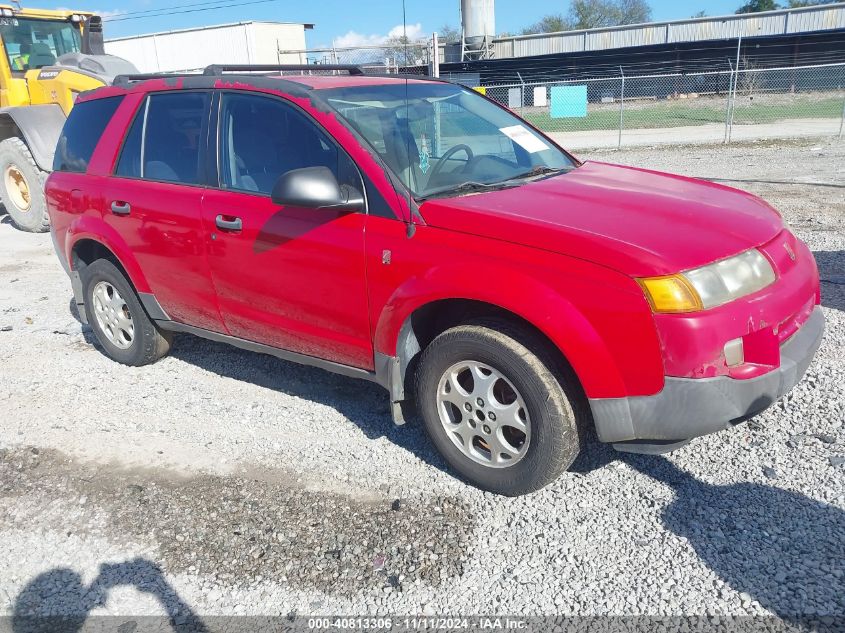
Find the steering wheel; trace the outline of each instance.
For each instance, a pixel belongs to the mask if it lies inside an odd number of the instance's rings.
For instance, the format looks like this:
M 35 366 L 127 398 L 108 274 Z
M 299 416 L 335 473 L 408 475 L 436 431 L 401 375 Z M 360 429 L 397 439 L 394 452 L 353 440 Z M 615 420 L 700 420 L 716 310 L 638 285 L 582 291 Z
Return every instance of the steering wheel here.
M 467 155 L 467 162 L 471 161 L 474 157 L 474 154 L 471 148 L 465 144 L 457 144 L 445 152 L 438 160 L 433 167 L 429 178 L 429 182 L 432 182 L 437 175 L 438 175 L 445 165 L 447 160 L 459 151 L 464 151 Z

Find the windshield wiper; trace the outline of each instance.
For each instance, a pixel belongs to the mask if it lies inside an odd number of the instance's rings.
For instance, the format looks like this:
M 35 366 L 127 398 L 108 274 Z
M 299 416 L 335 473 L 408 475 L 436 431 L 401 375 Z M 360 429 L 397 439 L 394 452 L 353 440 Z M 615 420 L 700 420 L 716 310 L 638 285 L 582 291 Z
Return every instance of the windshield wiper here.
M 530 170 L 512 177 L 505 180 L 493 183 L 483 183 L 475 181 L 467 181 L 458 185 L 448 187 L 431 192 L 416 199 L 420 200 L 424 200 L 432 198 L 456 195 L 460 195 L 482 191 L 498 190 L 516 187 L 520 185 L 522 180 L 543 175 L 550 175 L 569 171 L 569 168 L 554 168 L 546 166 L 536 166 Z
M 467 181 L 458 185 L 436 190 L 418 198 L 418 200 L 424 200 L 437 197 L 460 195 L 482 191 L 497 190 L 515 187 L 515 183 L 506 182 L 490 183 L 484 183 L 473 181 Z
M 569 170 L 569 168 L 555 168 L 543 165 L 536 166 L 525 172 L 512 177 L 508 180 L 517 180 L 529 178 L 536 176 L 561 173 Z

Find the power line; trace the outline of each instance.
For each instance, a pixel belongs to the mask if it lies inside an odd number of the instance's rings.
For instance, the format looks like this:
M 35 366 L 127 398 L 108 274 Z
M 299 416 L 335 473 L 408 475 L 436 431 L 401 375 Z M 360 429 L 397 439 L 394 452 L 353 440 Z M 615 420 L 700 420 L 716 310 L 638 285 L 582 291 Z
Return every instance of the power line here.
M 280 0 L 253 0 L 245 2 L 235 2 L 237 3 L 223 2 L 221 5 L 221 0 L 215 0 L 211 2 L 196 3 L 195 5 L 181 5 L 181 7 L 173 7 L 157 9 L 152 9 L 145 12 L 134 12 L 125 14 L 104 20 L 108 22 L 115 22 L 167 16 L 177 14 L 183 14 L 210 11 L 218 9 L 235 8 L 244 6 L 269 3 L 270 2 L 277 2 Z M 185 6 L 195 6 L 199 8 L 181 9 Z M 147 13 L 144 15 L 139 15 L 143 13 Z
M 162 7 L 133 11 L 117 13 L 112 17 L 106 18 L 106 20 L 113 20 L 117 18 L 124 18 L 124 17 L 169 11 L 178 9 L 182 9 L 217 4 L 225 4 L 229 2 L 229 0 L 203 0 L 201 1 L 167 7 Z

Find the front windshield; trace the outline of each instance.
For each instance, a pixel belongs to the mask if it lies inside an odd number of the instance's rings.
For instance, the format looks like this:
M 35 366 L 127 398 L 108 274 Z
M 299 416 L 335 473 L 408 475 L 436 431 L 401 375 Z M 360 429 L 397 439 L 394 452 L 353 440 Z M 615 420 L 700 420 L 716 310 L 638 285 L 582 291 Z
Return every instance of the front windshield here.
M 500 185 L 515 185 L 518 180 L 574 168 L 573 160 L 530 128 L 519 118 L 485 99 L 474 91 L 452 84 L 429 82 L 391 82 L 387 84 L 321 90 L 320 94 L 375 150 L 417 199 L 462 190 L 480 190 Z
M 23 71 L 53 65 L 58 57 L 67 53 L 81 51 L 81 37 L 79 29 L 70 22 L 62 20 L 49 20 L 13 17 L 0 18 L 0 32 L 11 71 Z

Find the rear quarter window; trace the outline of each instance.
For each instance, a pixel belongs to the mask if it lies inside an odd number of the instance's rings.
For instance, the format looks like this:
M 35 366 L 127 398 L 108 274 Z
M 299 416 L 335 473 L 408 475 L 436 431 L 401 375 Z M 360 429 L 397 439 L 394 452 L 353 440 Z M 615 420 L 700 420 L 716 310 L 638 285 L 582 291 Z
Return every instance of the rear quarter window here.
M 94 99 L 76 104 L 71 111 L 60 136 L 54 157 L 53 170 L 58 171 L 81 173 L 86 172 L 91 157 L 108 123 L 122 100 L 123 96 L 117 96 L 98 99 Z

